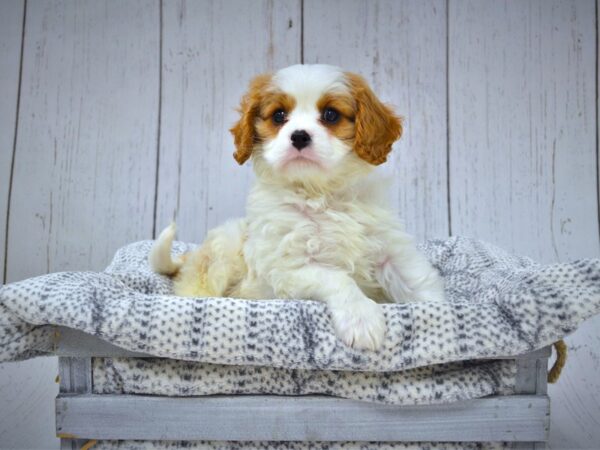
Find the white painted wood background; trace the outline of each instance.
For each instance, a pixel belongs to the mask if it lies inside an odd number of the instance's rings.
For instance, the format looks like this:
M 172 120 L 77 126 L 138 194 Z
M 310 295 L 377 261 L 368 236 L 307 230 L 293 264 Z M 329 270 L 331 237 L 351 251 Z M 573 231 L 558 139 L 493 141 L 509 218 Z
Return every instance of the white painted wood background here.
M 234 120 L 236 104 L 251 75 L 303 61 L 333 63 L 366 75 L 380 95 L 406 116 L 406 131 L 384 171 L 393 176 L 393 199 L 409 230 L 420 238 L 454 234 L 475 236 L 545 262 L 600 256 L 598 134 L 598 5 L 596 0 L 484 0 L 372 1 L 360 0 L 208 1 L 0 0 L 0 276 L 5 283 L 58 270 L 100 270 L 120 245 L 153 236 L 174 217 L 183 240 L 200 241 L 208 228 L 242 213 L 252 169 L 238 166 L 231 157 L 233 142 L 227 130 Z M 600 318 L 589 321 L 568 339 L 571 357 L 558 385 L 550 388 L 552 403 L 551 448 L 598 448 L 600 437 Z M 59 448 L 53 433 L 56 359 L 51 358 L 0 365 L 0 448 Z

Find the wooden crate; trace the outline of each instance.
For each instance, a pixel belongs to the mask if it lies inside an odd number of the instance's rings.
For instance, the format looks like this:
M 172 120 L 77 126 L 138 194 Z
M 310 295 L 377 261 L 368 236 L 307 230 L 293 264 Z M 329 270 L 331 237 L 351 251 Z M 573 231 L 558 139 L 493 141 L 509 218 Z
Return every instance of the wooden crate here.
M 516 442 L 516 448 L 544 449 L 549 429 L 550 402 L 547 394 L 546 374 L 550 348 L 544 349 L 516 357 L 504 357 L 517 360 L 516 395 L 495 396 L 441 405 L 411 406 L 392 406 L 317 395 L 302 396 L 248 395 L 217 395 L 197 397 L 172 397 L 125 395 L 97 395 L 92 393 L 91 357 L 150 357 L 145 354 L 128 351 L 81 332 L 60 327 L 57 347 L 60 373 L 60 393 L 56 400 L 56 431 L 61 440 L 61 449 L 78 449 L 89 439 L 134 440 L 298 441 L 466 442 L 488 442 L 495 441 Z

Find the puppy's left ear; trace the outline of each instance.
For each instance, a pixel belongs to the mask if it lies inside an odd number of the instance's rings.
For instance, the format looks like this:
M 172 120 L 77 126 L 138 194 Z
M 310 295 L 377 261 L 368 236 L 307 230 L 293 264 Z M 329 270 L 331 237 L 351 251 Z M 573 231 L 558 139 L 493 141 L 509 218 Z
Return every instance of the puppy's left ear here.
M 238 121 L 230 130 L 234 137 L 234 141 L 236 149 L 233 155 L 236 161 L 241 165 L 249 159 L 252 153 L 254 147 L 257 142 L 257 137 L 255 124 L 260 107 L 262 97 L 271 79 L 271 74 L 265 74 L 255 77 L 251 82 L 248 91 L 242 98 L 239 109 L 241 117 Z
M 392 109 L 381 102 L 375 95 L 366 82 L 361 76 L 351 73 L 345 73 L 352 95 L 356 102 L 354 150 L 360 158 L 374 165 L 378 165 L 385 162 L 394 142 L 399 139 L 402 134 L 402 119 L 394 113 Z

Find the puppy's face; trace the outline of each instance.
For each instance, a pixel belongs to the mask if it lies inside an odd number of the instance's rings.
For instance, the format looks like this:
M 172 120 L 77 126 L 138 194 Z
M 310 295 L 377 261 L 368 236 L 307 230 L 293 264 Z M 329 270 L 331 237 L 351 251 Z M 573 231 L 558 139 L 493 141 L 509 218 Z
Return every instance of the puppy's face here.
M 391 149 L 393 142 L 400 137 L 402 130 L 401 121 L 390 109 L 379 101 L 363 79 L 357 75 L 346 73 L 335 67 L 323 65 L 296 65 L 281 70 L 273 75 L 262 75 L 252 80 L 248 93 L 241 99 L 241 118 L 232 129 L 236 146 L 235 159 L 242 165 L 251 155 L 258 174 L 285 181 L 321 183 L 367 171 L 369 167 L 383 163 Z

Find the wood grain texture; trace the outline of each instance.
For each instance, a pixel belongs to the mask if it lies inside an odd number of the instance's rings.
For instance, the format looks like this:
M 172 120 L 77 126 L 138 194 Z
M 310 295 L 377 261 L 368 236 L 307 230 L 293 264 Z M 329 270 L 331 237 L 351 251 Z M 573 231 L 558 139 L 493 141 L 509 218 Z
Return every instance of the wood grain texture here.
M 443 237 L 448 235 L 447 171 L 446 142 L 446 2 L 439 0 L 417 1 L 311 0 L 304 0 L 304 59 L 306 63 L 328 63 L 362 74 L 371 84 L 381 99 L 393 105 L 398 113 L 405 117 L 405 130 L 402 139 L 395 146 L 390 158 L 380 169 L 381 173 L 391 177 L 391 200 L 405 223 L 407 230 L 421 240 L 427 237 Z
M 157 3 L 149 0 L 121 2 L 72 1 L 28 2 L 17 144 L 16 148 L 8 239 L 7 282 L 51 271 L 101 269 L 106 265 L 117 248 L 130 241 L 149 237 L 152 231 L 156 142 L 157 131 L 159 20 Z M 58 389 L 54 380 L 58 372 L 56 358 L 45 358 L 16 364 L 4 365 L 0 374 L 2 409 L 0 428 L 0 448 L 58 448 L 59 444 L 52 429 L 53 418 L 52 403 Z
M 537 360 L 533 359 L 527 359 L 523 360 L 516 361 L 515 391 L 516 394 L 532 394 L 536 393 L 537 385 Z
M 0 2 L 0 100 L 0 151 L 0 282 L 4 283 L 6 224 L 7 220 L 9 189 L 10 185 L 15 133 L 17 117 L 17 98 L 19 90 L 19 82 L 24 9 L 24 0 L 11 0 Z
M 59 360 L 59 384 L 61 393 L 91 393 L 92 389 L 92 359 L 89 357 L 61 357 Z
M 41 449 L 45 450 L 58 449 L 59 441 L 55 436 L 55 421 L 53 405 L 59 390 L 55 379 L 58 373 L 57 358 L 41 358 L 17 363 L 6 363 L 0 364 L 0 449 Z
M 0 448 L 48 448 L 57 447 L 58 443 L 53 430 L 54 414 L 50 407 L 58 391 L 54 378 L 57 372 L 56 358 L 48 358 L 41 360 L 36 360 L 0 365 Z M 4 260 L 7 205 L 17 116 L 17 97 L 19 89 L 19 75 L 21 55 L 22 35 L 25 2 L 21 0 L 0 1 L 0 281 L 4 275 Z
M 150 236 L 176 216 L 183 240 L 200 241 L 206 229 L 242 212 L 251 175 L 250 167 L 238 168 L 231 158 L 232 140 L 227 130 L 236 117 L 233 110 L 251 75 L 300 61 L 300 0 L 247 2 L 163 2 L 162 48 L 158 1 L 86 1 L 28 2 L 22 99 L 9 236 L 8 282 L 50 270 L 102 268 L 120 244 Z M 599 255 L 598 211 L 597 106 L 597 1 L 449 1 L 449 11 L 444 1 L 304 1 L 304 50 L 306 62 L 330 62 L 365 74 L 381 96 L 407 117 L 406 133 L 383 172 L 394 176 L 393 200 L 410 231 L 420 237 L 447 234 L 447 196 L 451 199 L 452 233 L 479 236 L 515 252 L 546 261 Z M 570 357 L 560 382 L 548 388 L 553 400 L 551 448 L 596 448 L 600 438 L 599 416 L 600 317 L 587 322 L 569 339 Z M 55 445 L 50 404 L 55 392 L 56 358 L 0 365 L 0 448 L 49 448 Z M 14 11 L 23 0 L 0 1 L 0 266 L 3 259 L 7 159 L 11 160 L 16 109 L 9 97 L 15 96 L 14 31 L 23 22 Z M 446 131 L 450 133 L 450 193 L 446 192 Z M 156 181 L 157 121 L 160 125 L 160 167 Z M 158 96 L 160 75 L 163 79 L 161 109 Z M 154 216 L 154 188 L 159 188 Z
M 236 107 L 251 78 L 261 73 L 300 62 L 300 0 L 277 1 L 265 0 L 250 2 L 239 0 L 222 2 L 181 0 L 163 3 L 163 26 L 162 101 L 156 225 L 157 233 L 174 219 L 178 225 L 178 238 L 185 241 L 198 242 L 203 240 L 207 230 L 231 218 L 244 215 L 246 199 L 253 174 L 249 163 L 240 168 L 233 158 L 233 139 L 228 130 L 237 118 Z
M 80 357 L 61 357 L 58 359 L 59 365 L 59 377 L 60 393 L 76 393 L 78 394 L 91 393 L 93 381 L 92 378 L 92 359 L 89 357 L 84 358 Z M 61 450 L 78 450 L 88 441 L 60 438 L 60 446 Z
M 548 392 L 552 399 L 551 431 L 550 436 L 551 448 L 557 449 L 566 448 L 589 449 L 597 449 L 600 441 L 600 376 L 600 317 L 594 317 L 581 325 L 575 333 L 566 340 L 568 348 L 568 357 L 566 365 L 557 384 L 549 385 Z
M 488 240 L 516 253 L 525 254 L 546 262 L 599 256 L 597 179 L 596 140 L 596 13 L 594 0 L 561 2 L 531 1 L 522 2 L 480 1 L 449 2 L 449 87 L 451 210 L 453 233 L 475 236 Z M 583 325 L 567 342 L 571 350 L 567 365 L 558 384 L 548 387 L 553 403 L 549 448 L 596 448 L 600 441 L 598 384 L 600 325 L 600 318 L 594 318 Z
M 121 2 L 69 1 L 29 2 L 27 13 L 27 32 L 24 49 L 21 99 L 9 227 L 7 277 L 11 281 L 52 271 L 100 269 L 107 265 L 116 249 L 126 243 L 151 236 L 155 178 L 159 68 L 159 13 L 157 3 L 150 0 Z
M 69 433 L 79 438 L 98 439 L 223 440 L 314 441 L 395 441 L 399 442 L 438 441 L 546 441 L 549 416 L 549 399 L 545 396 L 523 396 L 491 397 L 444 405 L 410 406 L 401 407 L 320 396 L 216 396 L 180 398 L 119 395 L 61 395 L 56 400 L 57 433 Z
M 449 2 L 449 66 L 450 188 L 452 233 L 479 237 L 508 249 L 546 262 L 584 257 L 596 257 L 600 254 L 597 201 L 591 193 L 596 189 L 595 121 L 595 1 L 529 1 L 519 2 L 488 0 Z

